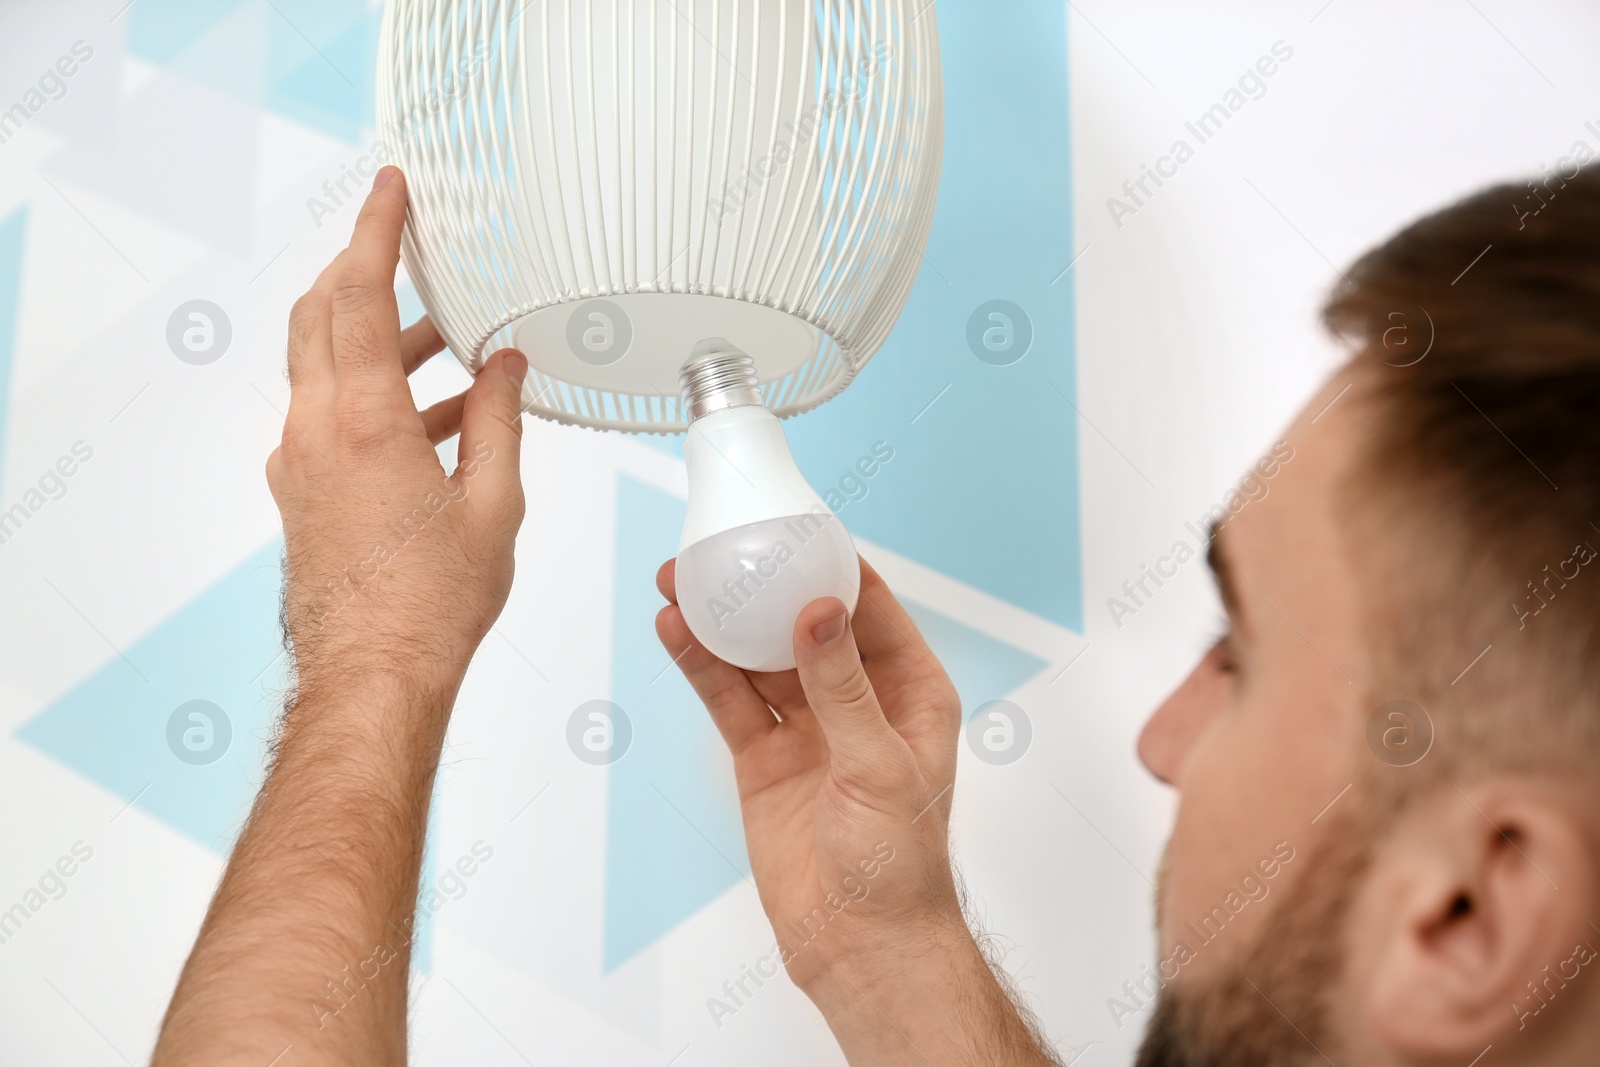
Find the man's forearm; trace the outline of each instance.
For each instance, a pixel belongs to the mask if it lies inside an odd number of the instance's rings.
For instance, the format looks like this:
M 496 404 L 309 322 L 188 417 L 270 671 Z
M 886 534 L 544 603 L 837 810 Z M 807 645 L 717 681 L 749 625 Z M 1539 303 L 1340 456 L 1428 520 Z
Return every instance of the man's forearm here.
M 451 704 L 470 660 L 507 601 L 514 570 L 514 544 L 526 506 L 520 476 L 521 392 L 528 361 L 509 349 L 489 356 L 466 391 L 421 411 L 406 378 L 446 344 L 427 318 L 401 330 L 394 288 L 407 212 L 406 183 L 397 169 L 378 172 L 347 247 L 291 309 L 287 353 L 291 398 L 282 438 L 266 462 L 266 480 L 283 520 L 285 547 L 283 616 L 300 690 L 286 716 L 273 764 L 231 857 L 165 1019 L 155 1064 L 269 1064 L 293 1049 L 287 1064 L 403 1064 L 410 942 L 428 808 Z M 436 446 L 458 434 L 456 470 L 445 471 Z
M 390 679 L 368 679 L 299 700 L 287 713 L 275 762 L 235 848 L 165 1021 L 154 1063 L 266 1063 L 292 1045 L 296 1063 L 404 1063 L 408 958 L 429 801 L 454 690 L 421 691 Z
M 894 945 L 840 964 L 810 984 L 806 991 L 824 1015 L 851 1064 L 863 1067 L 882 1065 L 962 1065 L 979 1063 L 996 1067 L 1046 1067 L 1060 1062 L 1028 1025 L 965 926 L 949 923 L 899 937 Z

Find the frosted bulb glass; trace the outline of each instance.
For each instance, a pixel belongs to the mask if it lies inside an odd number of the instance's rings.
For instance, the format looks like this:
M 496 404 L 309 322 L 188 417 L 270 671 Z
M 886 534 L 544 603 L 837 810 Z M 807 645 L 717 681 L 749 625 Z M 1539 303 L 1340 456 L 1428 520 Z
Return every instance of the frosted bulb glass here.
M 692 418 L 683 450 L 689 479 L 689 505 L 676 565 L 677 602 L 694 636 L 719 658 L 749 671 L 780 671 L 794 668 L 793 629 L 800 611 L 811 601 L 828 596 L 838 597 L 852 613 L 857 603 L 860 579 L 857 553 L 848 532 L 795 467 L 780 421 L 760 403 L 747 356 L 721 357 L 720 380 L 715 358 L 684 369 L 686 399 Z
M 679 553 L 676 577 L 680 607 L 694 635 L 719 658 L 751 671 L 783 671 L 796 666 L 792 643 L 795 621 L 805 605 L 820 597 L 837 596 L 853 611 L 859 586 L 859 568 L 853 543 L 839 520 L 830 513 L 823 517 L 805 514 L 769 519 L 723 531 L 690 545 Z

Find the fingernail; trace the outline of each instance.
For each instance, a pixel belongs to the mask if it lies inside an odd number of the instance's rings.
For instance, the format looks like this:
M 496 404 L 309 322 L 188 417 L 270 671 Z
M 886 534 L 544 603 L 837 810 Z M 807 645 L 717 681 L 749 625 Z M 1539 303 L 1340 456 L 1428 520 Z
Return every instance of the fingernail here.
M 381 168 L 375 177 L 373 185 L 374 190 L 380 189 L 390 182 L 399 172 L 398 168 L 391 165 Z
M 841 639 L 845 631 L 847 622 L 847 614 L 842 607 L 837 614 L 814 625 L 812 632 L 813 638 L 820 647 L 827 647 Z
M 526 375 L 528 367 L 528 362 L 525 356 L 518 352 L 509 352 L 502 359 L 502 369 L 507 378 L 520 387 Z

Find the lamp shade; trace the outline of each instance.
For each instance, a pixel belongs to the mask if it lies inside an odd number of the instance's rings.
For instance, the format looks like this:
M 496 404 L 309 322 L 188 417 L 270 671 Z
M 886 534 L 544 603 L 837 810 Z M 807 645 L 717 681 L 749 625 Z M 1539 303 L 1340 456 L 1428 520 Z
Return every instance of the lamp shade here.
M 723 343 L 752 357 L 768 406 L 782 417 L 806 410 L 839 393 L 880 347 L 904 306 L 922 259 L 937 193 L 943 136 L 942 93 L 933 0 L 391 0 L 385 14 L 378 64 L 379 152 L 406 172 L 411 204 L 402 253 L 408 273 L 443 337 L 469 370 L 499 347 L 519 347 L 531 361 L 523 401 L 528 411 L 565 423 L 667 433 L 686 427 L 677 373 L 702 341 Z

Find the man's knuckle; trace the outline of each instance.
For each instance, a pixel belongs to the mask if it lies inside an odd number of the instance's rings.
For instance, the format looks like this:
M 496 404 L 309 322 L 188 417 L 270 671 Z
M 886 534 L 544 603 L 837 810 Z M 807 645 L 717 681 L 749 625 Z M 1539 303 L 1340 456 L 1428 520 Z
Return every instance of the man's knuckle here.
M 841 706 L 852 710 L 865 711 L 876 707 L 876 696 L 869 679 L 861 668 L 855 667 L 841 678 L 837 679 L 833 688 L 833 698 Z
M 916 788 L 918 784 L 914 768 L 908 767 L 888 745 L 867 744 L 859 746 L 845 758 L 835 759 L 833 763 L 833 781 L 842 798 L 853 806 L 887 814 L 897 814 L 896 809 L 907 805 L 911 797 L 919 795 Z
M 302 294 L 292 305 L 290 311 L 290 319 L 292 323 L 315 317 L 320 313 L 324 303 L 324 296 L 314 288 Z
M 496 514 L 502 526 L 517 527 L 523 522 L 526 514 L 526 503 L 522 492 L 499 494 L 501 498 L 496 507 Z
M 323 317 L 324 307 L 323 301 L 314 293 L 307 293 L 296 301 L 290 310 L 288 333 L 291 365 L 294 361 L 294 356 L 306 348 L 314 339 Z
M 332 295 L 332 304 L 335 314 L 349 314 L 363 311 L 375 302 L 379 294 L 379 289 L 371 275 L 364 270 L 357 268 L 347 268 L 341 275 L 335 284 Z
M 292 427 L 286 425 L 278 450 L 280 468 L 287 470 L 292 469 L 302 464 L 307 456 L 314 454 L 314 449 L 307 437 Z
M 498 529 L 519 527 L 525 516 L 525 500 L 520 492 L 503 492 L 486 488 L 472 493 L 475 512 L 487 527 Z

